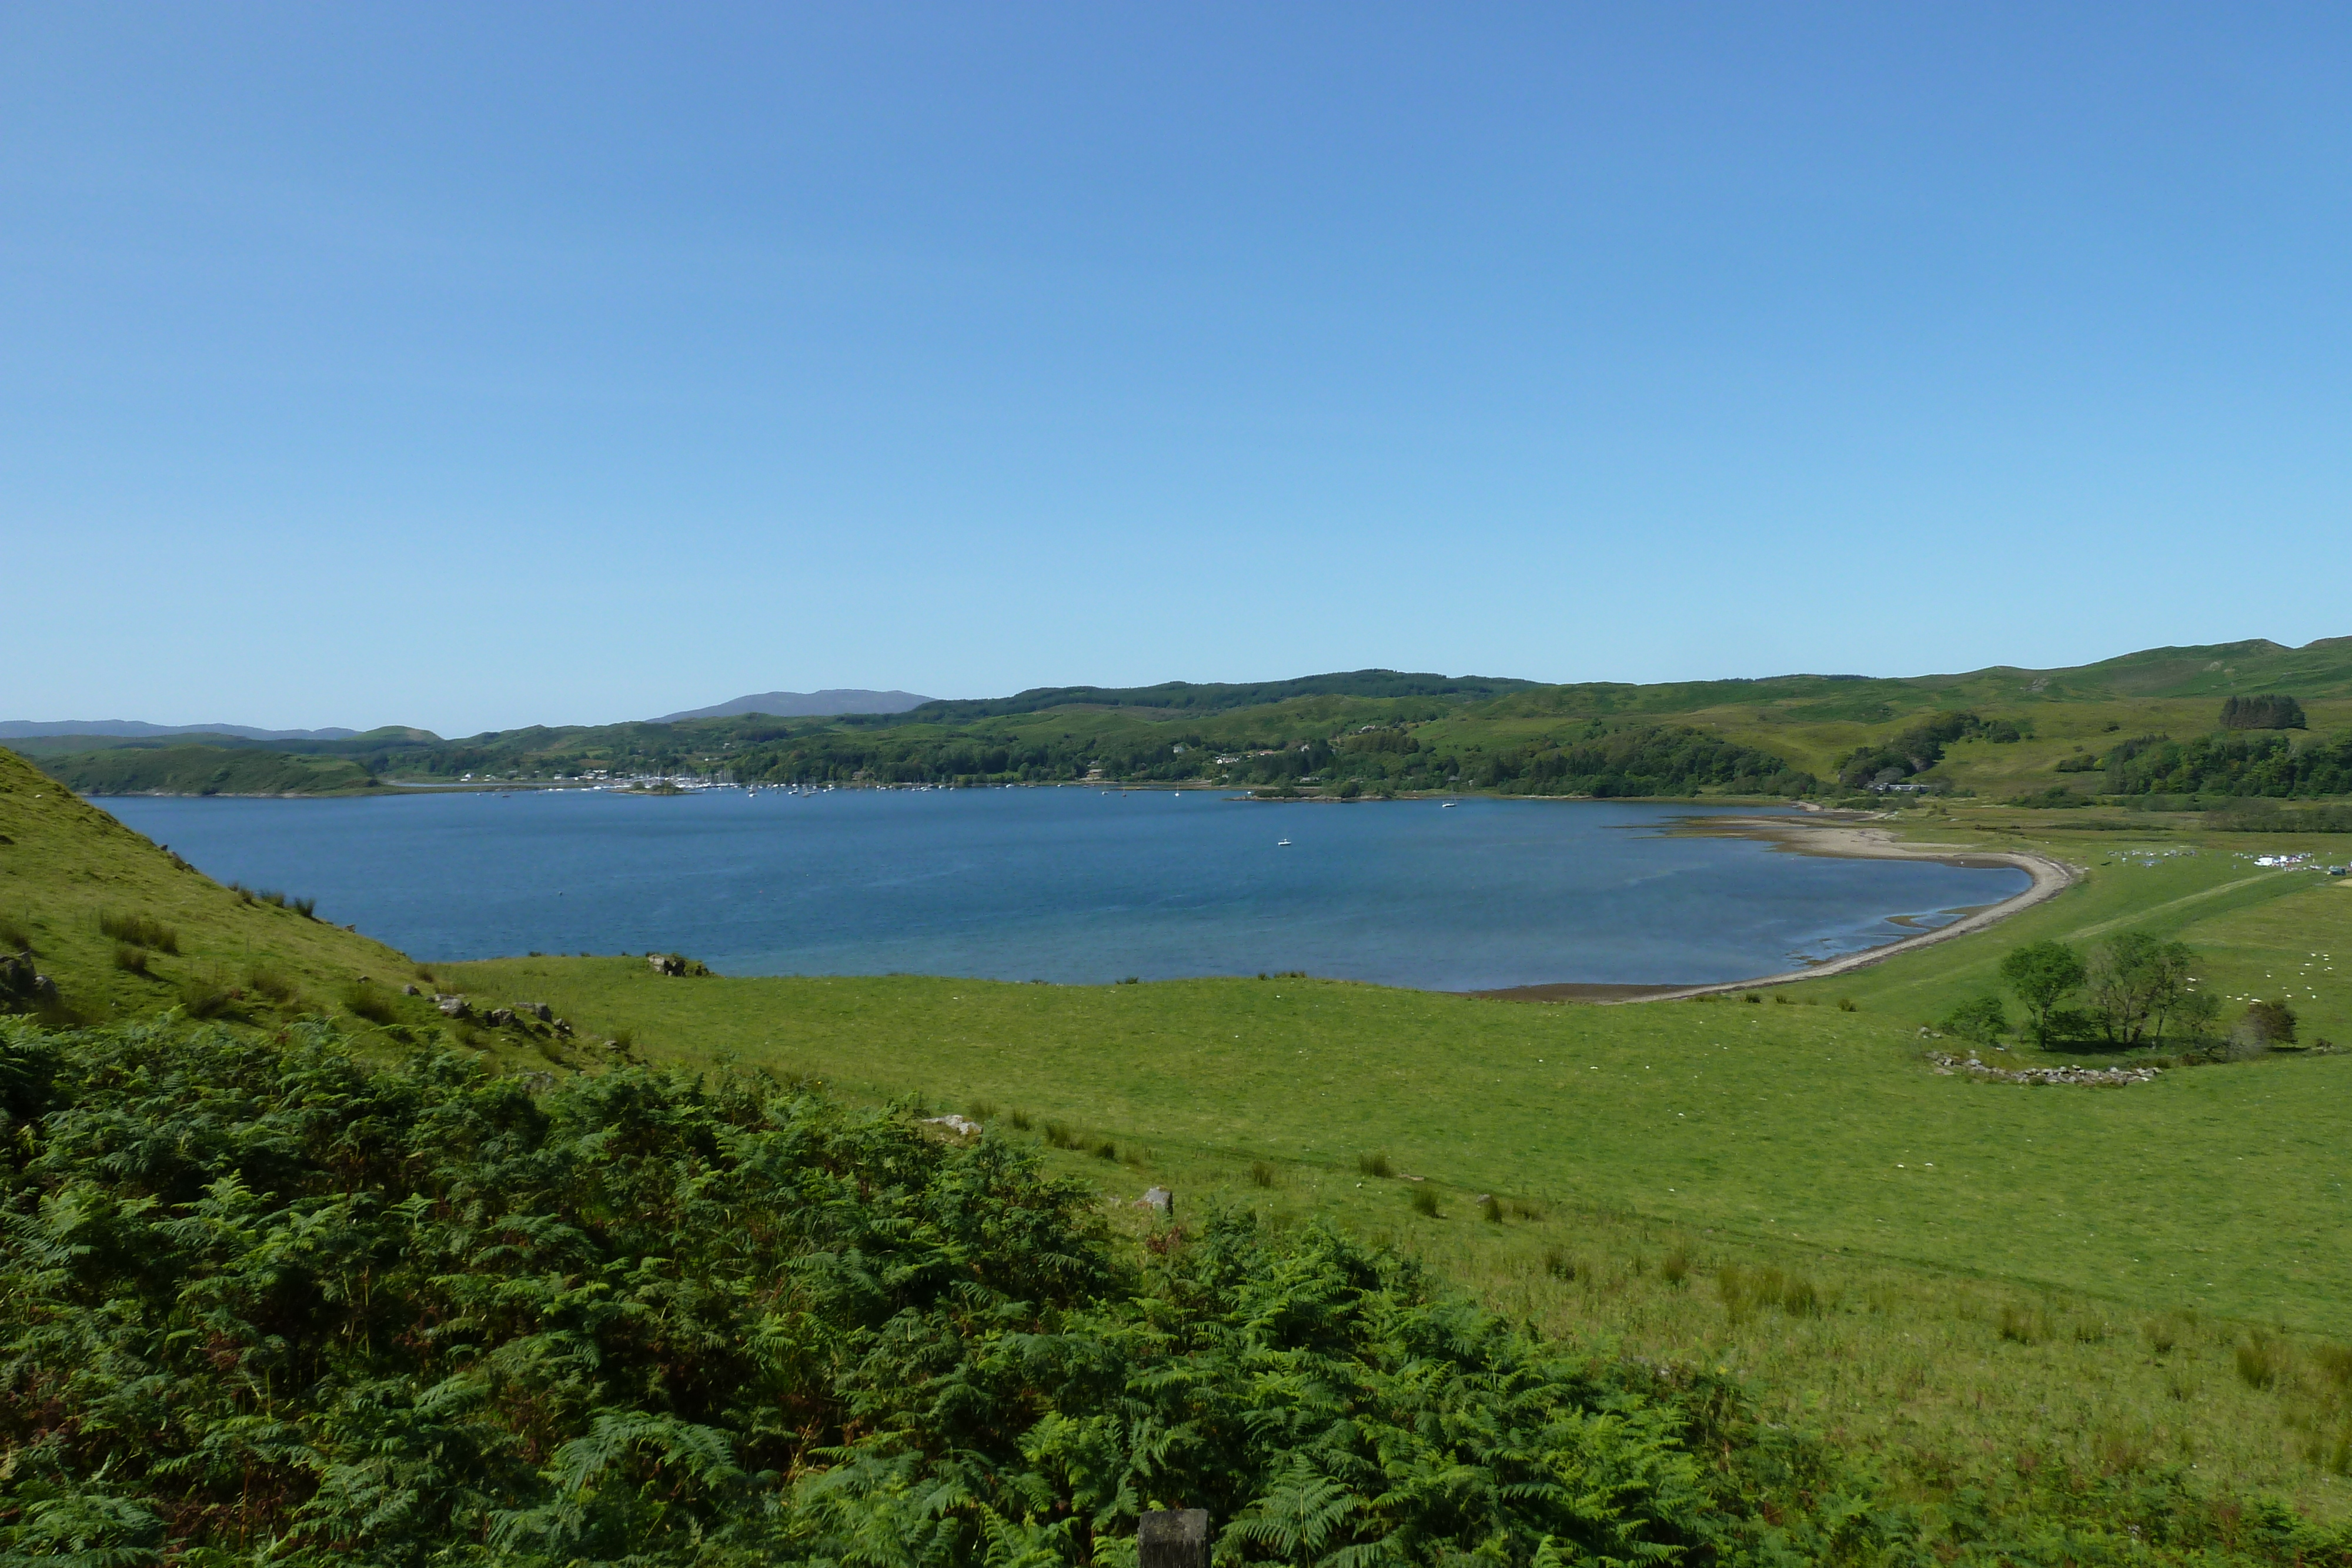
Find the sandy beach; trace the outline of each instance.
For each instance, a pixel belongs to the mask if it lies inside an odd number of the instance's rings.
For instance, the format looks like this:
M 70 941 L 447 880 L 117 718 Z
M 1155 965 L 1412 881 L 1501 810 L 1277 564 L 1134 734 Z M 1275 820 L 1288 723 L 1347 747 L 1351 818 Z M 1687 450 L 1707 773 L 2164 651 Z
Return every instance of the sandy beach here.
M 2015 896 L 1975 911 L 1945 926 L 1797 969 L 1738 980 L 1694 986 L 1558 983 L 1465 993 L 1487 998 L 1533 1002 L 1628 1005 L 1747 990 L 1852 972 L 1912 949 L 1979 931 L 2051 897 L 2080 879 L 2081 869 L 2045 856 L 2021 852 L 1977 850 L 1966 846 L 1901 842 L 1886 831 L 1847 819 L 1825 821 L 1775 817 L 1701 819 L 1675 831 L 1684 835 L 1762 838 L 1793 852 L 1844 858 L 1920 860 L 1975 868 L 2013 866 L 2029 873 L 2032 884 Z
M 2028 873 L 2032 885 L 2011 899 L 1975 911 L 1945 926 L 1795 970 L 1736 981 L 1675 988 L 1646 989 L 1643 995 L 1598 999 L 1604 1005 L 1627 1005 L 1748 989 L 1842 974 L 1874 965 L 1900 953 L 1977 932 L 2050 898 L 2079 880 L 2081 869 L 2050 857 L 2023 852 L 1975 850 L 1965 846 L 1901 842 L 1885 830 L 1845 821 L 1829 822 L 1776 818 L 1717 818 L 1687 831 L 1763 838 L 1794 852 L 1851 858 L 1923 860 L 1969 867 L 2014 866 Z

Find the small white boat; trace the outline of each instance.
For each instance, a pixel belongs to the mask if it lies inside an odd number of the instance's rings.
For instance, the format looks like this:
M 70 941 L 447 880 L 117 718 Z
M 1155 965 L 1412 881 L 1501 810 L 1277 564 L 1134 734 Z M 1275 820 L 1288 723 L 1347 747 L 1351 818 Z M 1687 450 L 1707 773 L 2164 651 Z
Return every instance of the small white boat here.
M 1277 841 L 1276 847 L 1289 847 L 1293 841 L 1286 838 Z
M 1455 803 L 1452 801 L 1442 802 L 1441 809 L 1453 809 Z

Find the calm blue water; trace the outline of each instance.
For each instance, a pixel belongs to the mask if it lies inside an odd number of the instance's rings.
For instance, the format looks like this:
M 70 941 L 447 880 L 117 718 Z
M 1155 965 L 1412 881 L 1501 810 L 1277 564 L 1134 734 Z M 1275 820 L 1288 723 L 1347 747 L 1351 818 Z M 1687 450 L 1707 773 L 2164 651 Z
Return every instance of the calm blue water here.
M 456 794 L 327 801 L 115 798 L 100 804 L 215 877 L 318 898 L 320 911 L 431 962 L 541 952 L 681 950 L 732 974 L 912 972 L 1075 982 L 1286 970 L 1445 990 L 1558 982 L 1670 983 L 1742 978 L 1898 937 L 1897 915 L 1930 924 L 2023 890 L 2023 872 L 1797 856 L 1749 840 L 1657 836 L 1690 807 L 1482 800 L 1320 805 L 1237 804 L 1214 794 L 1016 789 L 633 798 L 590 792 Z

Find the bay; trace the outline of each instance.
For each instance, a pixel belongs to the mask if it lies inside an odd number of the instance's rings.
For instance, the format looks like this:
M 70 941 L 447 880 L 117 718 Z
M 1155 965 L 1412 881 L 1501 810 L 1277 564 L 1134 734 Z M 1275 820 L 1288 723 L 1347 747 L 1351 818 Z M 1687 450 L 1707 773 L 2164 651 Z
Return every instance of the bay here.
M 1895 940 L 2024 890 L 2023 871 L 1798 855 L 1749 838 L 1664 836 L 1675 821 L 1720 813 L 1689 806 L 1478 799 L 1306 805 L 1237 802 L 1211 792 L 1045 789 L 752 792 L 727 789 L 652 799 L 594 791 L 485 792 L 330 800 L 109 798 L 97 803 L 217 878 L 317 898 L 320 917 L 353 925 L 428 963 L 540 952 L 682 951 L 731 975 L 922 973 L 1067 983 L 1285 971 L 1450 991 L 1565 982 L 1659 984 L 1736 980 Z

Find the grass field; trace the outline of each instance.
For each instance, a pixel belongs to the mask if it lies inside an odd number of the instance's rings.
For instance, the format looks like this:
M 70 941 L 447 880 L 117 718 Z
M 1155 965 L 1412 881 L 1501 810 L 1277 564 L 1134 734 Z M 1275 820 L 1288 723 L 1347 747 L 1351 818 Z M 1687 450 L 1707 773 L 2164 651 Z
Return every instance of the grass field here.
M 2150 1485 L 2152 1476 L 2283 1495 L 2316 1518 L 2352 1518 L 2352 1055 L 2280 1052 L 2252 1062 L 2184 1068 L 2127 1089 L 2022 1088 L 1936 1073 L 1918 1030 L 1990 983 L 2000 955 L 2020 941 L 2142 929 L 2192 944 L 2206 983 L 2231 996 L 2291 996 L 2311 1038 L 2352 1039 L 2352 886 L 2251 863 L 2255 853 L 2347 844 L 2196 831 L 2188 819 L 1965 808 L 1906 811 L 1896 830 L 1916 841 L 2033 847 L 2085 867 L 2081 884 L 1990 932 L 1763 997 L 1611 1007 L 1527 1005 L 1286 977 L 1079 988 L 923 978 L 663 978 L 638 958 L 509 959 L 435 972 L 482 1007 L 543 999 L 581 1026 L 576 1042 L 466 1028 L 452 1034 L 506 1071 L 594 1071 L 615 1035 L 640 1059 L 812 1076 L 844 1095 L 966 1112 L 1089 1179 L 1139 1233 L 1147 1220 L 1127 1204 L 1150 1182 L 1174 1187 L 1183 1214 L 1242 1204 L 1283 1225 L 1323 1218 L 1407 1248 L 1505 1312 L 1605 1348 L 1738 1369 L 1770 1415 L 1876 1457 L 1897 1483 L 1932 1500 L 1983 1492 L 2029 1509 L 2038 1485 Z M 190 980 L 242 993 L 226 1016 L 266 1028 L 299 1010 L 328 1011 L 383 1051 L 445 1038 L 428 1000 L 391 996 L 391 1026 L 352 1016 L 351 986 L 422 975 L 382 945 L 219 887 L 0 754 L 0 922 L 26 936 L 83 1017 L 174 1006 Z M 120 967 L 123 914 L 170 927 L 177 951 L 143 948 L 145 973 Z M 259 970 L 290 981 L 282 998 L 246 984 Z
M 631 959 L 507 960 L 444 974 L 487 997 L 536 995 L 655 1059 L 809 1075 L 843 1092 L 971 1113 L 1003 1134 L 1067 1146 L 1055 1155 L 1119 1199 L 1160 1181 L 1189 1203 L 1245 1203 L 1282 1220 L 1323 1217 L 1411 1248 L 1498 1306 L 1559 1333 L 1612 1335 L 1625 1349 L 1740 1367 L 1788 1418 L 1867 1449 L 1923 1490 L 2028 1489 L 2036 1465 L 2110 1477 L 2172 1464 L 2216 1482 L 2276 1490 L 2330 1518 L 2352 1511 L 2352 1056 L 2281 1052 L 2253 1062 L 2179 1069 L 2127 1089 L 2027 1088 L 1935 1073 L 1918 1030 L 1989 983 L 2002 951 L 2041 936 L 2085 942 L 2126 927 L 2182 937 L 2204 955 L 2203 979 L 2231 996 L 2295 993 L 2305 1038 L 2352 1039 L 2352 985 L 2320 955 L 2352 954 L 2352 887 L 2250 860 L 2292 843 L 2153 830 L 2148 837 L 2051 826 L 2071 814 L 1967 811 L 1909 825 L 1916 840 L 2029 844 L 2086 867 L 2081 885 L 1991 932 L 1749 1002 L 1728 998 L 1615 1007 L 1525 1005 L 1285 977 L 1074 988 L 927 978 L 670 979 Z

